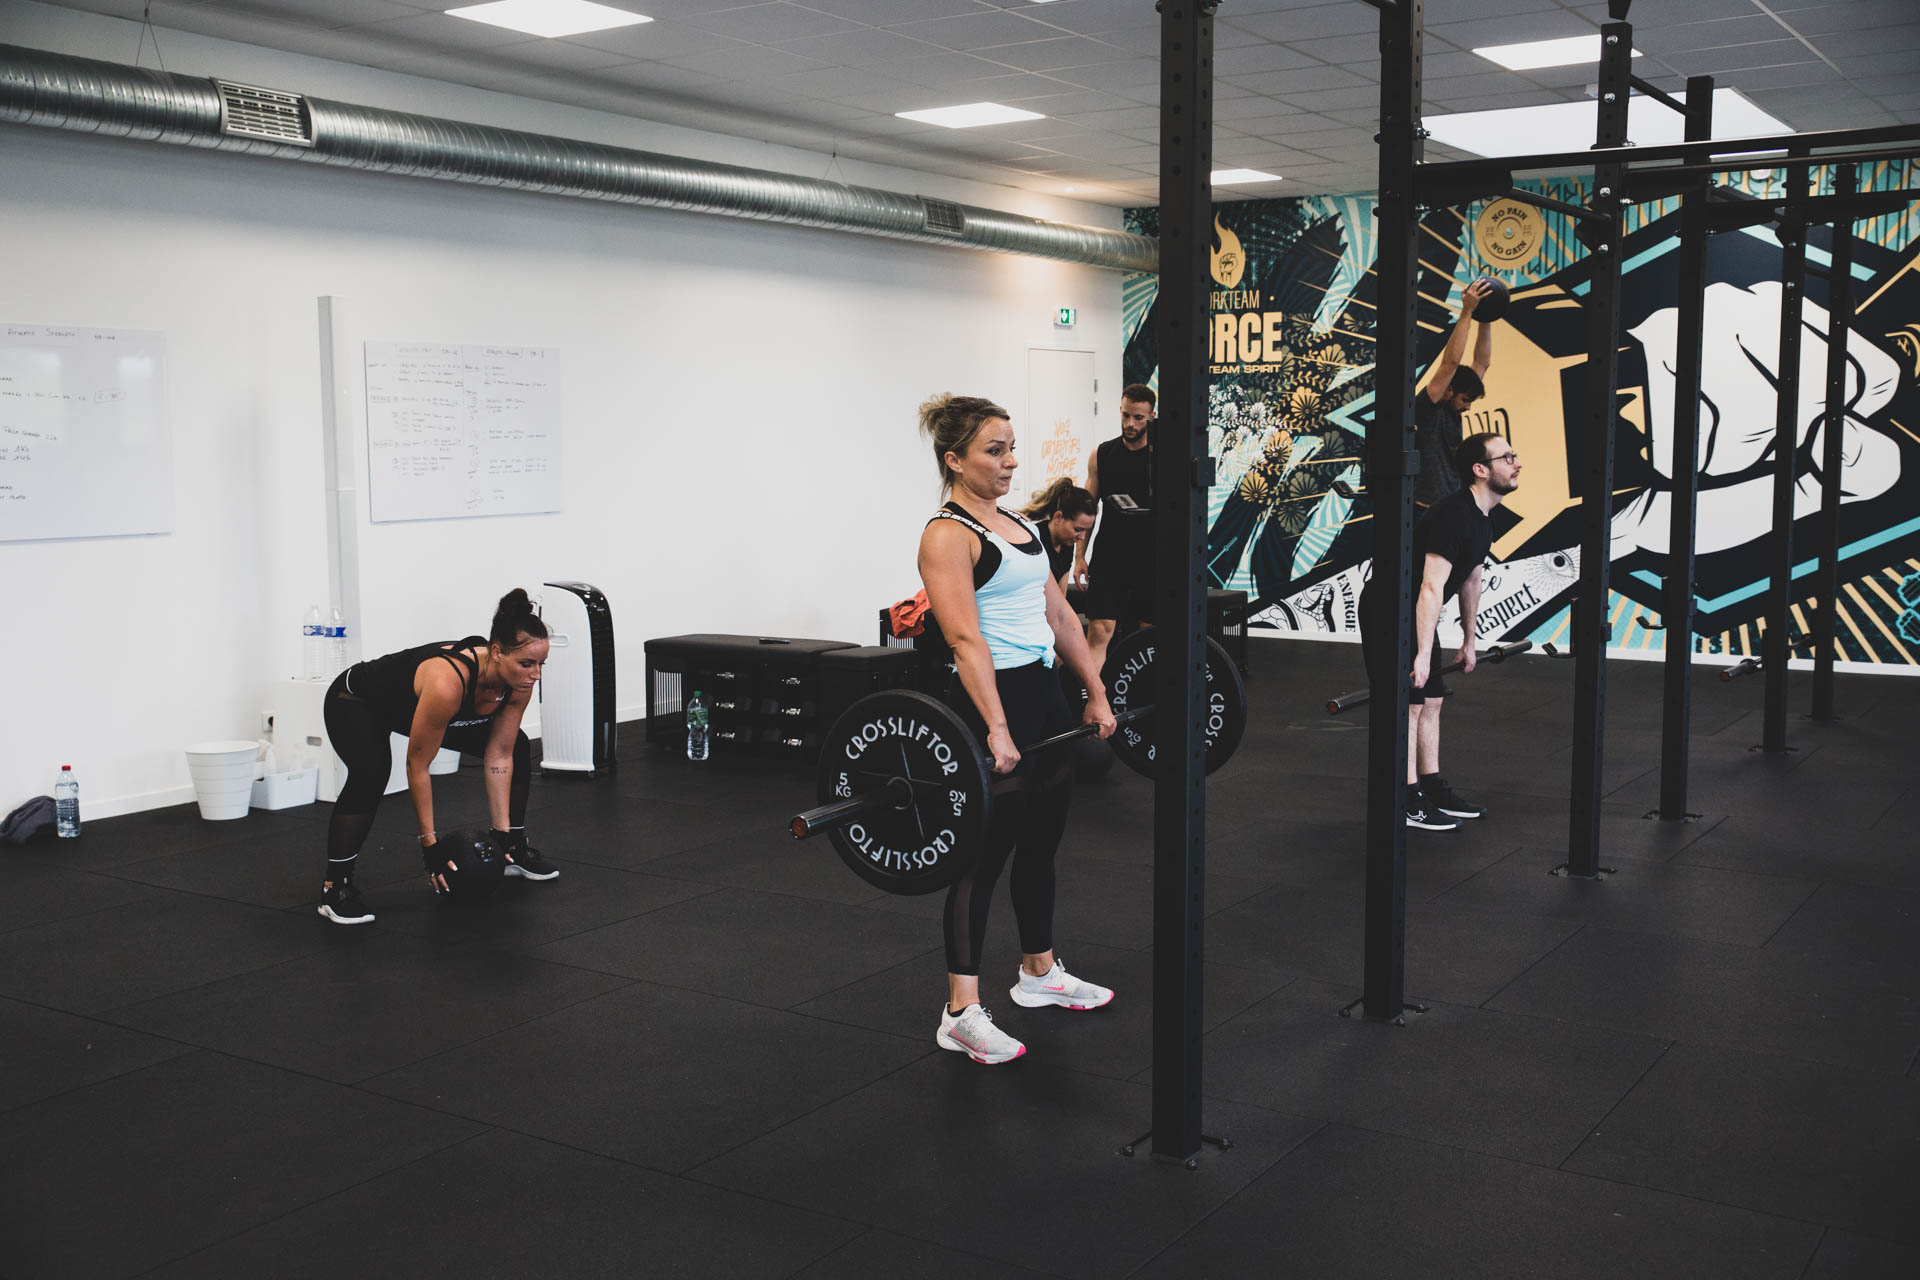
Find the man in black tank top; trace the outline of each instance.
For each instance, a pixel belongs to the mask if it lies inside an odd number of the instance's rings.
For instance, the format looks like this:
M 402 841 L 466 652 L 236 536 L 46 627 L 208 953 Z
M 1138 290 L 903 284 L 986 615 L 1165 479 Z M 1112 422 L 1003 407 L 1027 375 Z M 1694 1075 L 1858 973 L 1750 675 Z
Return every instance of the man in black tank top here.
M 1120 623 L 1148 625 L 1153 617 L 1154 547 L 1152 425 L 1155 417 L 1156 393 L 1144 384 L 1131 384 L 1120 393 L 1121 435 L 1100 444 L 1089 459 L 1087 490 L 1101 502 L 1088 581 L 1089 645 L 1096 667 L 1104 666 L 1106 649 Z

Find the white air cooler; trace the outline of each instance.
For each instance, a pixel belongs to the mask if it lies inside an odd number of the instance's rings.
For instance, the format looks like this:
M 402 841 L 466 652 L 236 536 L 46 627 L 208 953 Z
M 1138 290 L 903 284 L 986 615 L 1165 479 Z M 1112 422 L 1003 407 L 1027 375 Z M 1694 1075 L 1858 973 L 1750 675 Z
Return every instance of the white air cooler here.
M 544 583 L 540 613 L 550 633 L 550 650 L 540 683 L 543 770 L 589 774 L 614 768 L 616 744 L 614 650 L 610 610 L 605 596 L 591 584 L 565 581 Z

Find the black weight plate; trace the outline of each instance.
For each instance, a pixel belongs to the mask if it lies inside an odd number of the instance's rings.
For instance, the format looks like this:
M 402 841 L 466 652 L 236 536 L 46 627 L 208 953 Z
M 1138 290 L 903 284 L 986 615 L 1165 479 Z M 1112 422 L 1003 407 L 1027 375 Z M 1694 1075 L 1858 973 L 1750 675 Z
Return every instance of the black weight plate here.
M 823 805 L 881 790 L 892 777 L 905 777 L 911 785 L 913 800 L 906 808 L 888 809 L 838 824 L 826 834 L 843 861 L 864 880 L 892 894 L 917 895 L 941 891 L 966 874 L 978 860 L 984 845 L 991 803 L 988 764 L 964 721 L 944 704 L 921 693 L 900 690 L 879 692 L 859 699 L 835 721 L 821 742 L 815 794 Z
M 1206 637 L 1205 728 L 1206 732 L 1205 773 L 1212 774 L 1232 757 L 1244 733 L 1249 714 L 1245 686 L 1233 659 L 1216 640 Z M 1118 714 L 1133 707 L 1151 705 L 1157 696 L 1154 628 L 1144 628 L 1112 643 L 1103 673 L 1111 709 Z M 1120 727 L 1108 741 L 1121 762 L 1142 776 L 1155 776 L 1154 719 L 1148 718 Z

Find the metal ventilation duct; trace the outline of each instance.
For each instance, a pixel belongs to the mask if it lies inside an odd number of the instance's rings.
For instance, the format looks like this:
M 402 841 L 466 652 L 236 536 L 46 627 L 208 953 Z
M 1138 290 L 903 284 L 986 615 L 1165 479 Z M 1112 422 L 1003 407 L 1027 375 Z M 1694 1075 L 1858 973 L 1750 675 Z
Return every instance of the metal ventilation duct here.
M 1158 242 L 1149 237 L 1056 222 L 887 191 L 372 108 L 0 44 L 0 120 L 442 180 L 802 225 L 891 238 L 1013 253 L 1134 272 L 1157 271 Z

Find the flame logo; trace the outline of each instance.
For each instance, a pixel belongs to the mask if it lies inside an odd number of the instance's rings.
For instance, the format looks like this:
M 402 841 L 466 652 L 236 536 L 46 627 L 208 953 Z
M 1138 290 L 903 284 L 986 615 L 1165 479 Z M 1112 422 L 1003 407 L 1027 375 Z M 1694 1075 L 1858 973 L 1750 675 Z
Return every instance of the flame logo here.
M 1231 289 L 1238 285 L 1244 274 L 1246 264 L 1240 241 L 1234 233 L 1224 227 L 1216 213 L 1214 225 L 1219 247 L 1211 252 L 1211 274 L 1214 280 L 1224 288 Z

